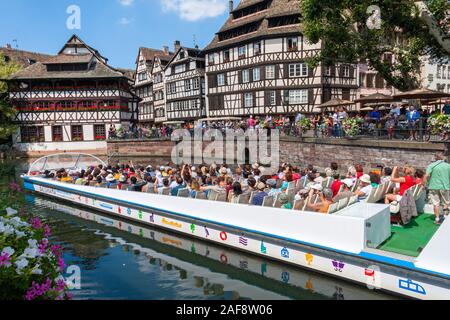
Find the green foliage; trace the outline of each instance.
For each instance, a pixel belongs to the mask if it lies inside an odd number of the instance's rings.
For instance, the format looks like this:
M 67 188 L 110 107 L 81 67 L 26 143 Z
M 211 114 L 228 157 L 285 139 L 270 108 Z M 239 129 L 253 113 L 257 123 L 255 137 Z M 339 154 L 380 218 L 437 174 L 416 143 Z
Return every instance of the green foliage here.
M 323 49 L 319 55 L 309 61 L 311 65 L 316 66 L 320 63 L 327 65 L 332 65 L 338 62 L 367 62 L 391 85 L 401 90 L 408 90 L 420 86 L 419 72 L 421 56 L 428 55 L 436 61 L 447 59 L 448 54 L 430 34 L 430 30 L 421 17 L 418 9 L 412 0 L 302 0 L 301 5 L 304 33 L 310 42 L 314 43 L 323 42 Z M 443 28 L 447 28 L 444 22 L 445 14 L 450 7 L 446 0 L 432 0 L 426 1 L 431 11 Z M 381 25 L 379 29 L 368 27 L 367 22 L 370 15 L 367 11 L 370 5 L 377 5 L 381 11 Z M 393 54 L 396 58 L 394 63 L 383 59 L 384 54 Z
M 8 100 L 7 91 L 7 85 L 5 81 L 0 81 L 0 140 L 6 139 L 16 130 L 16 126 L 12 122 L 16 113 L 16 111 L 10 104 Z M 4 57 L 0 52 L 0 79 L 7 79 L 13 74 L 21 69 L 21 66 L 14 62 L 6 62 Z

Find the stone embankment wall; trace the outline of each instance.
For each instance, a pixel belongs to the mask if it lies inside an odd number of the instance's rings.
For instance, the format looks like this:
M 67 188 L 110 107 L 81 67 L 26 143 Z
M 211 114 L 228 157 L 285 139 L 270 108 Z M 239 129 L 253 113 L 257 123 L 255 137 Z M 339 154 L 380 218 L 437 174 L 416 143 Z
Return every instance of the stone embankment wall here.
M 446 150 L 446 145 L 442 143 L 425 143 L 402 141 L 362 140 L 332 139 L 325 139 L 305 138 L 301 140 L 297 138 L 282 137 L 280 141 L 280 163 L 286 162 L 303 166 L 312 164 L 321 169 L 328 167 L 331 162 L 337 162 L 342 169 L 360 162 L 367 169 L 374 168 L 379 165 L 390 166 L 409 164 L 417 168 L 426 168 L 428 164 L 434 161 L 434 153 Z M 155 140 L 153 141 L 116 141 L 108 142 L 107 152 L 109 156 L 133 158 L 170 158 L 176 145 L 172 140 Z M 208 144 L 204 143 L 202 148 L 206 148 Z

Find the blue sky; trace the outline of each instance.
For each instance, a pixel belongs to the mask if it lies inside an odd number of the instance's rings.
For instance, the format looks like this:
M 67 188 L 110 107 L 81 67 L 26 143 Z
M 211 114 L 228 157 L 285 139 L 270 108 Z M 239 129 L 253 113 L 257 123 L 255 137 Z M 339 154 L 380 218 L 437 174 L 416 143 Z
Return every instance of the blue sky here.
M 0 12 L 0 46 L 10 43 L 15 47 L 17 38 L 18 49 L 52 54 L 56 54 L 71 35 L 77 33 L 84 41 L 98 50 L 105 56 L 110 59 L 110 64 L 115 67 L 134 68 L 134 63 L 140 46 L 160 49 L 167 44 L 172 50 L 174 40 L 180 40 L 183 45 L 193 47 L 195 34 L 196 43 L 202 48 L 209 43 L 228 16 L 228 0 L 38 0 L 16 0 L 12 1 L 0 0 L 2 8 Z M 66 23 L 70 15 L 66 12 L 69 5 L 77 5 L 81 11 L 81 30 L 71 30 L 67 28 Z M 235 6 L 239 2 L 235 0 Z

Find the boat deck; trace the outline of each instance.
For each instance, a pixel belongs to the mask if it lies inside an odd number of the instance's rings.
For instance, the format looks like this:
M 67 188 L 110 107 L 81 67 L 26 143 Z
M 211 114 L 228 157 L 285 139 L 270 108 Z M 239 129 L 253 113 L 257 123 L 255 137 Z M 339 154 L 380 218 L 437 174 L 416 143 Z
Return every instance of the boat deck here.
M 392 236 L 382 244 L 378 249 L 384 251 L 400 254 L 412 257 L 418 257 L 422 249 L 427 245 L 438 229 L 440 227 L 434 224 L 434 216 L 427 214 L 421 214 L 415 218 L 406 226 L 400 226 L 392 225 Z

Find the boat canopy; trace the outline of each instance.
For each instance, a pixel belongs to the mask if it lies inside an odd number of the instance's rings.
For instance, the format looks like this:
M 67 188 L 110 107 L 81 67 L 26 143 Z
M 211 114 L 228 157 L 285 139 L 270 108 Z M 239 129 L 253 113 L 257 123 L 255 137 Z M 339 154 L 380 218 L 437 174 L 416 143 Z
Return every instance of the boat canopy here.
M 87 169 L 88 167 L 102 165 L 105 167 L 107 166 L 105 162 L 95 156 L 87 154 L 75 153 L 59 153 L 61 154 L 56 154 L 45 156 L 39 159 L 32 163 L 28 172 L 28 175 L 32 175 L 37 173 L 41 173 L 49 169 L 49 171 L 62 169 L 62 168 L 70 170 L 78 170 Z

